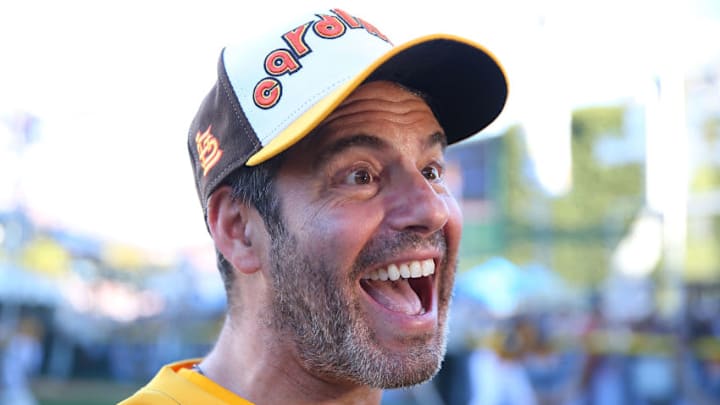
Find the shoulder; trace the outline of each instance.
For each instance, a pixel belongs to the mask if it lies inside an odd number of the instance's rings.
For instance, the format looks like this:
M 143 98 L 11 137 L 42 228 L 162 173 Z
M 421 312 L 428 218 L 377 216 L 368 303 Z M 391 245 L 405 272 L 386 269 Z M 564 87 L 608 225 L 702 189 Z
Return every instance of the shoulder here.
M 181 402 L 173 398 L 167 393 L 155 390 L 148 387 L 144 387 L 137 392 L 132 396 L 121 402 L 117 405 L 144 405 L 148 404 L 157 405 L 176 405 L 181 404 Z
M 138 390 L 135 394 L 121 402 L 117 405 L 130 405 L 155 404 L 160 405 L 171 404 L 196 403 L 197 396 L 203 392 L 194 387 L 192 383 L 178 374 L 179 370 L 191 367 L 200 359 L 193 359 L 167 365 L 161 368 L 155 377 L 145 386 Z

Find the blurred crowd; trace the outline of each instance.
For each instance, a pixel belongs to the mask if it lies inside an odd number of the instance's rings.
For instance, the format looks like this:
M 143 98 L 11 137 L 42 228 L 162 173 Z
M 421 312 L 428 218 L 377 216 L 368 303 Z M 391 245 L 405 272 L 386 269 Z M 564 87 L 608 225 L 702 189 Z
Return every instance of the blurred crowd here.
M 623 300 L 613 311 L 606 301 L 616 296 L 601 290 L 585 294 L 560 283 L 553 272 L 535 267 L 522 269 L 503 259 L 495 259 L 459 275 L 451 316 L 447 356 L 439 375 L 429 383 L 407 390 L 388 390 L 382 402 L 387 405 L 536 405 L 593 405 L 597 404 L 686 405 L 720 403 L 720 284 L 684 285 L 682 311 L 667 315 L 654 306 L 645 311 L 632 310 Z M 154 285 L 172 286 L 159 296 L 171 302 L 174 294 L 186 297 L 186 305 L 167 305 L 162 311 L 130 320 L 113 319 L 73 307 L 66 302 L 0 300 L 0 378 L 2 393 L 0 404 L 36 404 L 32 390 L 36 379 L 108 381 L 135 386 L 148 379 L 161 365 L 174 359 L 201 356 L 206 353 L 223 320 L 223 305 L 199 305 L 204 299 L 188 295 L 198 286 L 197 273 L 178 268 L 163 275 Z M 617 317 L 622 311 L 642 316 Z
M 499 318 L 479 307 L 457 299 L 448 355 L 439 374 L 428 386 L 418 390 L 390 392 L 385 399 L 386 404 L 557 405 L 661 405 L 700 405 L 720 403 L 720 318 L 716 315 L 720 304 L 720 285 L 712 286 L 688 286 L 686 312 L 681 316 L 666 318 L 654 313 L 642 319 L 618 322 L 605 316 L 597 299 L 593 296 L 587 306 L 557 310 L 531 310 Z

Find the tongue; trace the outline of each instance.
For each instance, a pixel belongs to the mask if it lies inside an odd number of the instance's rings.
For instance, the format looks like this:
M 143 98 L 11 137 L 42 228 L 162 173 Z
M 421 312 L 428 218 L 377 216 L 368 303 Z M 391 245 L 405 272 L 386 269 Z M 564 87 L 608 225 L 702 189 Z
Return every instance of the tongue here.
M 362 283 L 369 295 L 377 302 L 389 310 L 410 315 L 416 315 L 421 313 L 423 309 L 421 302 L 418 296 L 409 284 L 408 280 L 390 281 L 363 280 Z

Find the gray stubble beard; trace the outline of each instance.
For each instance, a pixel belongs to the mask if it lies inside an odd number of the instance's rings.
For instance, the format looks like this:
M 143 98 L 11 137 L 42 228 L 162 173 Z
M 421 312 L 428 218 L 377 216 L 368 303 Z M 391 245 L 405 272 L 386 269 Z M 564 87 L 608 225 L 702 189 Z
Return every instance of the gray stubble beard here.
M 362 251 L 354 272 L 345 278 L 320 258 L 312 257 L 300 249 L 298 239 L 281 226 L 277 235 L 273 235 L 271 256 L 273 289 L 272 308 L 269 321 L 280 334 L 289 338 L 293 343 L 298 357 L 306 369 L 327 381 L 356 384 L 383 389 L 410 386 L 429 380 L 437 373 L 446 350 L 446 317 L 451 293 L 446 290 L 451 287 L 454 276 L 454 269 L 444 269 L 453 273 L 438 282 L 439 330 L 432 334 L 407 340 L 407 352 L 394 353 L 382 347 L 377 341 L 373 332 L 361 318 L 362 313 L 359 302 L 342 291 L 350 291 L 358 272 L 370 263 L 379 260 L 378 256 L 392 254 L 393 247 L 398 250 L 412 239 L 419 245 L 418 238 L 392 238 L 400 242 L 374 241 Z M 445 247 L 444 237 L 440 242 Z

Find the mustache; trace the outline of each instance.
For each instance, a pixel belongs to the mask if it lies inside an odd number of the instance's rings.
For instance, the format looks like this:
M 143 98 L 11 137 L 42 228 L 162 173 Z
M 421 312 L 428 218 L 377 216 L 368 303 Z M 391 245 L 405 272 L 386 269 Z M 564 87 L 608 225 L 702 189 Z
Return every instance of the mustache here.
M 359 254 L 350 278 L 356 279 L 360 274 L 368 268 L 377 266 L 388 261 L 394 256 L 400 253 L 408 250 L 425 249 L 436 249 L 443 253 L 440 258 L 440 263 L 445 263 L 447 255 L 447 244 L 445 236 L 442 230 L 439 230 L 426 237 L 414 231 L 405 231 L 371 239 L 363 248 Z

